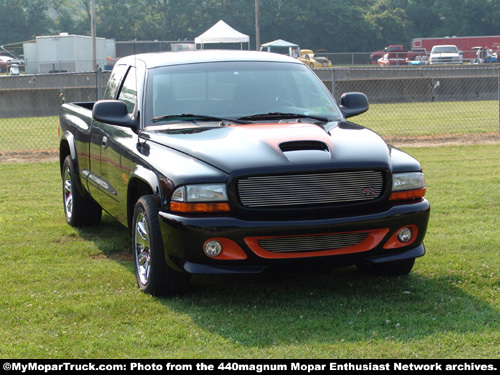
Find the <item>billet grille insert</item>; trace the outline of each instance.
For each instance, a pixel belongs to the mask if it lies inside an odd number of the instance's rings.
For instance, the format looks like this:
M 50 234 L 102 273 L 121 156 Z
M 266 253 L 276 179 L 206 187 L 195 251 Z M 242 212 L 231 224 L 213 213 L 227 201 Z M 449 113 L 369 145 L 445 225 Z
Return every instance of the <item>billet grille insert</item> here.
M 238 194 L 243 207 L 258 208 L 288 206 L 317 205 L 369 201 L 377 199 L 383 192 L 384 179 L 381 171 L 364 170 L 360 171 L 322 173 L 291 175 L 255 176 L 243 178 L 238 181 Z
M 333 234 L 325 235 L 286 237 L 267 238 L 258 240 L 259 246 L 265 250 L 270 252 L 279 253 L 322 251 L 339 249 L 357 245 L 364 241 L 367 237 L 369 233 L 342 233 L 338 234 Z

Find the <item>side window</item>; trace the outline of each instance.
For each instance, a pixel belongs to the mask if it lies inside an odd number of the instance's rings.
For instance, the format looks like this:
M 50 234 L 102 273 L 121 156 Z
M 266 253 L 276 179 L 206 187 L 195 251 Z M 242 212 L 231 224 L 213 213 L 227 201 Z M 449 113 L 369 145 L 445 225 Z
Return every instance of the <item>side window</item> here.
M 133 112 L 136 104 L 137 98 L 136 72 L 135 68 L 131 67 L 128 72 L 122 87 L 119 94 L 118 99 L 124 102 L 127 106 L 128 112 L 131 113 Z
M 109 79 L 107 85 L 106 90 L 104 95 L 104 99 L 115 99 L 121 82 L 125 74 L 127 69 L 127 65 L 118 65 L 115 66 Z

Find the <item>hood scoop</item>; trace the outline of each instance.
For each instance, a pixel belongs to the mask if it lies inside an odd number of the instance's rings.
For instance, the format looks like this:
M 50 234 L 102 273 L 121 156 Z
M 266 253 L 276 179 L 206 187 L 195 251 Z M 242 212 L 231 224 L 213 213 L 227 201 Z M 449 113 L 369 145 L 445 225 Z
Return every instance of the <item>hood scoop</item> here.
M 286 157 L 289 161 L 294 162 L 306 162 L 323 161 L 331 159 L 331 156 L 329 148 L 326 144 L 320 141 L 292 141 L 288 142 L 284 142 L 279 145 L 280 150 Z
M 328 152 L 328 147 L 325 143 L 318 141 L 291 141 L 289 142 L 284 142 L 279 145 L 280 149 L 283 153 L 294 151 L 324 151 Z

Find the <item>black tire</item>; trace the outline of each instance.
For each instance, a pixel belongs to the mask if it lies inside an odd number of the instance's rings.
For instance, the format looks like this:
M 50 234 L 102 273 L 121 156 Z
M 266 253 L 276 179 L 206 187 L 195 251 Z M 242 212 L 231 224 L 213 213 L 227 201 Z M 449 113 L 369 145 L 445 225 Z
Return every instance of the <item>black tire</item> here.
M 143 292 L 156 296 L 166 296 L 185 293 L 189 290 L 190 275 L 186 273 L 182 273 L 169 267 L 165 261 L 164 249 L 158 219 L 158 208 L 155 200 L 152 195 L 147 195 L 140 198 L 135 206 L 132 222 L 132 248 L 134 259 L 134 267 L 137 283 L 139 287 Z
M 378 275 L 387 276 L 403 276 L 408 275 L 411 271 L 413 267 L 415 262 L 415 258 L 409 258 L 409 259 L 380 263 L 363 263 L 357 264 L 357 269 L 363 272 L 373 273 Z
M 71 226 L 78 227 L 91 226 L 100 224 L 102 213 L 101 207 L 92 199 L 82 195 L 78 189 L 76 183 L 76 174 L 71 157 L 68 155 L 64 161 L 62 169 L 62 185 L 63 203 L 66 220 Z

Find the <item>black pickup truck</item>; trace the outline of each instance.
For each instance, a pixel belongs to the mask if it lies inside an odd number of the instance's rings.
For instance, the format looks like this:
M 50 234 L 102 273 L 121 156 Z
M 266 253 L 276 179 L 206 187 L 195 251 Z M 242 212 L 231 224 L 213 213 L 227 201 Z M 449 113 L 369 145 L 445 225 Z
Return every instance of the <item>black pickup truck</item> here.
M 236 273 L 256 273 L 277 268 L 356 265 L 362 269 L 390 275 L 403 275 L 410 272 L 416 258 L 425 254 L 423 242 L 431 208 L 425 197 L 425 181 L 420 164 L 409 155 L 387 144 L 375 132 L 345 120 L 368 110 L 368 99 L 361 93 L 344 93 L 339 106 L 313 71 L 296 59 L 264 52 L 207 50 L 136 55 L 120 59 L 112 71 L 103 101 L 63 104 L 60 116 L 60 160 L 64 209 L 67 222 L 74 226 L 98 225 L 103 209 L 130 229 L 137 283 L 144 292 L 158 295 L 187 292 L 191 274 Z

